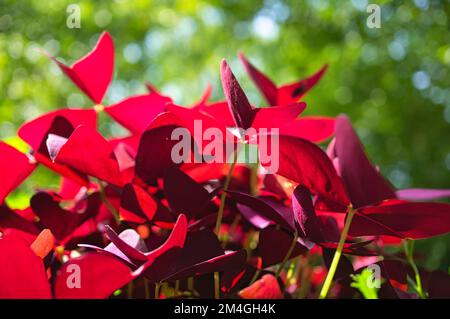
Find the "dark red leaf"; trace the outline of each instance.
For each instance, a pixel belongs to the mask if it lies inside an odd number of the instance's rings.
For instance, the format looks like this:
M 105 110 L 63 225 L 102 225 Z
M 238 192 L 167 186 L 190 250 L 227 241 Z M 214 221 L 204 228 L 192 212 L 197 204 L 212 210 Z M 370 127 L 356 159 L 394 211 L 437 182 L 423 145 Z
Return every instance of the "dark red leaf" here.
M 155 182 L 155 179 L 162 176 L 167 168 L 179 166 L 182 163 L 174 163 L 171 156 L 172 148 L 180 141 L 171 139 L 172 133 L 176 128 L 180 128 L 182 126 L 169 125 L 147 129 L 142 135 L 136 159 L 135 174 L 140 180 L 149 185 Z M 193 145 L 193 141 L 191 139 L 191 145 Z
M 223 89 L 227 102 L 235 121 L 237 127 L 244 129 L 248 129 L 251 125 L 255 117 L 255 113 L 246 96 L 232 72 L 226 61 L 222 59 L 221 70 L 221 77 Z
M 267 220 L 280 225 L 291 231 L 295 231 L 294 216 L 292 210 L 282 205 L 277 205 L 275 201 L 258 197 L 254 197 L 250 195 L 244 193 L 233 191 L 227 191 L 227 193 L 230 197 L 241 205 L 251 208 L 254 214 L 262 216 L 264 218 L 259 221 L 261 219 L 254 218 L 248 213 L 250 212 L 245 211 L 244 216 L 246 217 L 250 217 L 250 221 L 258 226 L 259 223 Z M 242 211 L 242 207 L 237 206 L 241 212 Z
M 324 237 L 322 233 L 321 224 L 320 219 L 317 217 L 312 200 L 312 196 L 308 189 L 302 186 L 297 186 L 294 191 L 292 198 L 292 206 L 294 214 L 296 220 L 306 238 L 314 242 L 320 242 L 324 241 Z
M 55 237 L 60 241 L 64 240 L 76 230 L 76 228 L 88 219 L 96 216 L 101 206 L 102 202 L 98 193 L 95 193 L 89 196 L 86 201 L 86 207 L 82 212 L 63 209 L 56 197 L 44 192 L 39 192 L 32 197 L 30 201 L 30 205 L 33 211 L 39 218 L 40 224 L 51 230 Z
M 276 173 L 310 189 L 314 193 L 319 194 L 333 201 L 346 205 L 349 203 L 348 198 L 341 180 L 337 174 L 331 161 L 326 154 L 316 145 L 304 139 L 288 136 L 279 135 L 279 151 L 277 155 L 274 149 L 265 150 L 265 154 L 272 154 L 271 157 L 277 157 L 279 164 L 278 170 L 270 173 Z M 260 155 L 263 147 L 268 147 L 272 144 L 269 138 L 267 145 L 259 145 Z M 262 166 L 270 166 L 271 163 L 267 164 L 261 161 Z
M 186 214 L 189 218 L 193 218 L 201 213 L 205 210 L 212 199 L 210 194 L 203 186 L 199 184 L 186 174 L 176 167 L 173 167 L 166 170 L 164 177 L 164 193 L 172 211 L 177 214 L 181 213 Z
M 145 190 L 138 186 L 134 184 L 126 184 L 123 189 L 121 197 L 120 209 L 119 213 L 122 220 L 139 223 L 143 223 L 146 221 L 151 221 L 155 215 L 158 209 L 158 205 L 154 199 Z
M 277 226 L 271 225 L 260 231 L 258 245 L 256 249 L 257 253 L 262 259 L 262 267 L 265 268 L 282 262 L 288 251 L 294 238 L 293 235 L 281 229 L 277 229 Z M 303 241 L 299 238 L 297 241 L 289 259 L 291 259 L 309 250 L 303 245 Z
M 424 202 L 404 202 L 397 200 L 388 200 L 377 206 L 368 206 L 359 209 L 353 219 L 349 232 L 351 236 L 387 235 L 402 238 L 407 238 L 418 239 L 432 237 L 450 232 L 450 205 L 442 203 Z
M 174 280 L 194 276 L 216 272 L 232 271 L 241 270 L 244 266 L 246 261 L 247 255 L 246 250 L 238 250 L 240 251 L 227 252 L 222 255 L 214 257 L 205 261 L 200 262 L 178 272 L 165 279 L 167 280 Z
M 353 206 L 357 208 L 380 202 L 386 199 L 396 198 L 395 192 L 391 186 L 370 162 L 365 153 L 362 145 L 348 118 L 341 114 L 336 121 L 336 134 L 335 150 L 338 160 L 340 175 L 341 175 Z
M 136 254 L 136 250 L 140 252 L 146 252 L 148 251 L 144 241 L 136 231 L 132 229 L 127 229 L 123 231 L 118 235 L 110 228 L 107 225 L 107 233 L 109 238 L 114 238 L 115 243 L 119 243 L 119 247 L 114 244 L 114 242 L 109 243 L 105 248 L 98 247 L 93 245 L 85 244 L 78 244 L 79 247 L 94 249 L 97 251 L 119 257 L 125 261 L 131 266 L 136 266 L 133 261 L 128 258 L 127 255 L 122 252 L 121 248 L 128 252 L 130 251 L 126 250 L 130 247 L 134 248 L 130 254 Z M 138 256 L 143 258 L 141 259 L 145 261 L 145 255 L 138 253 Z M 123 243 L 126 243 L 129 247 L 125 247 Z
M 26 219 L 11 209 L 7 206 L 3 204 L 4 205 L 0 205 L 0 229 L 3 230 L 12 228 L 13 229 L 17 229 L 31 234 L 38 235 L 39 231 L 38 227 L 30 221 Z

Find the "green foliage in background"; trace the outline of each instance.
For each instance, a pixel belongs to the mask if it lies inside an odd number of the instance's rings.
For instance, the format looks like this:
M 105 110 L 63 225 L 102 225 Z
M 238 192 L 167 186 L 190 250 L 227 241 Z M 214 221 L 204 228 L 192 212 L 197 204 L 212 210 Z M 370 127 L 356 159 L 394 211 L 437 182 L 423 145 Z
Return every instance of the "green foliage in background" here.
M 397 188 L 416 187 L 450 188 L 450 37 L 449 26 L 450 0 L 369 1 L 381 5 L 381 29 L 367 29 L 367 0 L 290 0 L 160 1 L 138 0 L 93 1 L 33 0 L 24 1 L 2 0 L 0 7 L 0 137 L 22 147 L 15 135 L 20 124 L 45 112 L 60 107 L 91 107 L 90 103 L 50 61 L 35 49 L 42 48 L 70 63 L 86 53 L 94 44 L 102 30 L 108 30 L 114 38 L 116 47 L 116 60 L 114 81 L 107 94 L 106 105 L 131 95 L 145 92 L 144 82 L 150 81 L 181 104 L 190 104 L 197 100 L 208 83 L 214 84 L 214 100 L 223 98 L 219 78 L 220 59 L 227 58 L 253 103 L 260 106 L 264 102 L 243 71 L 236 54 L 239 49 L 278 83 L 289 82 L 312 73 L 325 63 L 331 64 L 329 70 L 318 86 L 306 98 L 308 106 L 306 113 L 333 116 L 345 112 L 352 118 L 370 156 Z M 25 206 L 32 189 L 58 186 L 58 179 L 41 167 L 21 189 L 7 199 L 12 206 Z M 431 241 L 422 241 L 417 248 L 427 251 L 428 258 L 425 266 L 446 268 L 450 263 L 449 236 Z M 81 7 L 81 29 L 70 29 L 66 26 L 67 6 L 72 3 Z M 102 118 L 100 129 L 105 135 L 127 133 L 118 126 Z

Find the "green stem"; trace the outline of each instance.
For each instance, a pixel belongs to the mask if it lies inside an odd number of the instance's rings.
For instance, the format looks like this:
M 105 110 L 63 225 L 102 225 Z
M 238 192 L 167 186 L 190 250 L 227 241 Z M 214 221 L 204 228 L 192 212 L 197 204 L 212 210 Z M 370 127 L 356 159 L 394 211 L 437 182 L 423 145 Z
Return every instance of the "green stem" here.
M 259 276 L 261 272 L 261 269 L 259 268 L 258 267 L 254 274 L 250 282 L 249 286 L 253 284 L 257 279 Z
M 214 275 L 214 285 L 215 289 L 214 292 L 215 299 L 220 299 L 220 276 L 219 272 L 215 272 Z
M 179 293 L 180 289 L 180 280 L 176 280 L 175 283 L 175 295 L 176 297 Z
M 220 200 L 220 204 L 217 217 L 215 231 L 216 231 L 216 235 L 219 236 L 220 227 L 222 222 L 223 214 L 224 209 L 226 200 L 226 191 L 227 191 L 231 181 L 233 171 L 235 166 L 237 162 L 238 154 L 237 150 L 235 150 L 233 156 L 233 162 L 232 162 L 227 175 L 224 185 Z
M 328 273 L 320 292 L 319 298 L 324 299 L 326 298 L 332 283 L 335 274 L 337 269 L 340 258 L 341 257 L 344 245 L 353 217 L 356 212 L 357 211 L 350 206 L 341 236 L 336 250 Z
M 222 221 L 225 204 L 226 198 L 226 191 L 227 191 L 231 181 L 233 171 L 235 166 L 237 162 L 238 155 L 238 151 L 236 149 L 233 154 L 233 161 L 230 167 L 225 181 L 220 200 L 220 204 L 217 216 L 215 231 L 218 238 Z M 220 287 L 219 272 L 214 272 L 215 298 L 220 299 Z
M 424 293 L 421 279 L 419 270 L 418 269 L 414 261 L 414 242 L 413 240 L 405 239 L 403 242 L 404 249 L 406 257 L 410 265 L 414 272 L 415 276 L 415 288 L 418 294 L 421 299 L 425 299 L 426 297 L 425 293 Z
M 97 180 L 98 182 L 100 195 L 101 199 L 103 202 L 107 207 L 115 219 L 118 224 L 120 223 L 120 217 L 118 212 L 115 208 L 109 201 L 107 198 L 105 190 L 103 183 L 99 180 Z
M 255 165 L 251 167 L 250 184 L 250 191 L 253 196 L 257 195 L 258 191 L 258 187 L 257 189 L 258 183 L 258 175 L 259 163 L 259 159 Z
M 295 247 L 298 237 L 298 232 L 296 231 L 295 230 L 294 237 L 288 250 L 282 261 L 279 266 L 276 272 L 275 276 L 277 277 L 279 276 L 287 261 L 289 260 L 292 253 Z

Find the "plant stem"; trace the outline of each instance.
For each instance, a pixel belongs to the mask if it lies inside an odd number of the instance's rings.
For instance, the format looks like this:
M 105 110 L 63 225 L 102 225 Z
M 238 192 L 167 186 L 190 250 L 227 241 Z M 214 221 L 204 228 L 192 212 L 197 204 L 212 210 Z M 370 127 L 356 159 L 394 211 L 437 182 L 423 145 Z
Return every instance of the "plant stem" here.
M 294 233 L 294 237 L 288 250 L 282 261 L 279 266 L 279 267 L 276 272 L 275 276 L 277 277 L 279 276 L 287 261 L 289 260 L 292 253 L 295 247 L 298 237 L 298 233 L 296 230 Z
M 326 298 L 332 283 L 334 276 L 336 272 L 339 261 L 342 254 L 343 249 L 344 245 L 353 217 L 356 212 L 357 211 L 350 206 L 347 216 L 341 236 L 336 250 L 326 278 L 320 292 L 319 298 L 324 299 Z
M 174 287 L 175 292 L 175 296 L 177 296 L 179 294 L 180 284 L 180 280 L 176 280 L 175 283 L 175 289 Z
M 107 198 L 105 190 L 103 183 L 99 180 L 97 180 L 99 187 L 99 191 L 101 199 L 103 202 L 107 207 L 115 219 L 118 224 L 120 223 L 120 217 L 118 212 L 115 208 L 109 201 Z
M 250 184 L 250 191 L 253 196 L 257 195 L 258 189 L 257 190 L 258 182 L 258 177 L 259 159 L 255 165 L 251 167 Z
M 425 299 L 427 297 L 426 296 L 423 290 L 422 283 L 419 270 L 418 269 L 414 261 L 414 242 L 413 240 L 405 239 L 403 243 L 405 254 L 410 265 L 414 272 L 415 276 L 415 288 L 418 294 L 421 299 Z
M 253 284 L 257 279 L 259 276 L 261 272 L 261 269 L 259 268 L 258 267 L 254 274 L 250 282 L 249 286 Z
M 134 282 L 132 281 L 130 281 L 127 286 L 127 298 L 129 299 L 133 299 Z
M 233 162 L 232 162 L 227 175 L 222 192 L 220 200 L 220 204 L 217 217 L 215 231 L 217 236 L 219 236 L 220 227 L 222 222 L 223 214 L 224 209 L 226 200 L 226 191 L 227 191 L 231 181 L 233 171 L 237 161 L 238 154 L 237 150 L 235 150 L 233 156 Z
M 220 200 L 220 204 L 217 216 L 215 231 L 218 238 L 222 221 L 226 198 L 226 191 L 227 191 L 231 181 L 233 171 L 235 166 L 237 162 L 238 155 L 238 151 L 236 149 L 233 153 L 233 161 L 230 167 L 225 181 Z M 215 298 L 220 299 L 220 287 L 219 272 L 214 272 Z
M 214 289 L 215 287 L 214 293 L 215 299 L 220 299 L 220 276 L 219 272 L 215 272 L 214 275 Z
M 155 283 L 155 299 L 159 299 L 160 291 L 161 284 L 159 283 Z
M 187 283 L 188 289 L 189 291 L 194 292 L 194 277 L 190 277 L 187 279 Z
M 145 294 L 145 299 L 150 299 L 150 293 L 148 284 L 148 280 L 145 276 L 143 282 Z

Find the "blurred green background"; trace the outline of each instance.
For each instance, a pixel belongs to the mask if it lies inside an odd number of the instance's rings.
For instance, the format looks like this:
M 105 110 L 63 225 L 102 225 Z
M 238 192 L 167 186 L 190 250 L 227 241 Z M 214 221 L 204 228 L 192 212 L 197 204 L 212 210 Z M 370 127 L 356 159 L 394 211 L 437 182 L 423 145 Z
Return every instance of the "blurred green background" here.
M 449 26 L 450 0 L 370 1 L 381 6 L 381 29 L 369 29 L 366 25 L 368 0 L 292 0 L 160 1 L 138 0 L 93 1 L 33 0 L 26 1 L 2 0 L 0 7 L 0 138 L 19 146 L 15 133 L 20 124 L 50 110 L 60 107 L 91 107 L 90 103 L 54 64 L 35 49 L 42 48 L 70 63 L 89 51 L 103 30 L 108 30 L 114 38 L 116 49 L 115 75 L 105 100 L 107 105 L 132 94 L 145 92 L 144 81 L 150 81 L 181 104 L 190 104 L 197 100 L 208 83 L 214 84 L 213 99 L 223 99 L 219 78 L 220 59 L 227 58 L 252 102 L 258 105 L 264 102 L 243 71 L 236 54 L 240 49 L 279 85 L 311 74 L 325 63 L 331 64 L 327 74 L 305 99 L 308 104 L 306 113 L 333 116 L 343 112 L 350 115 L 371 157 L 397 188 L 416 187 L 450 188 L 450 37 Z M 17 207 L 25 206 L 32 189 L 58 185 L 57 177 L 40 168 L 26 184 L 8 198 L 8 204 Z M 418 246 L 429 255 L 424 266 L 446 268 L 450 263 L 449 235 L 440 238 L 421 242 Z M 68 4 L 78 4 L 81 10 L 81 29 L 71 29 L 66 26 Z M 119 126 L 103 119 L 100 128 L 104 134 L 126 134 Z

